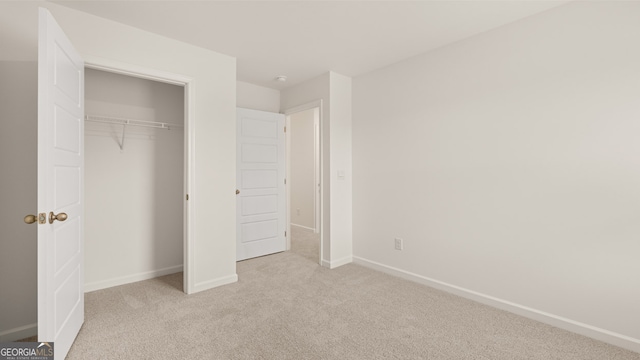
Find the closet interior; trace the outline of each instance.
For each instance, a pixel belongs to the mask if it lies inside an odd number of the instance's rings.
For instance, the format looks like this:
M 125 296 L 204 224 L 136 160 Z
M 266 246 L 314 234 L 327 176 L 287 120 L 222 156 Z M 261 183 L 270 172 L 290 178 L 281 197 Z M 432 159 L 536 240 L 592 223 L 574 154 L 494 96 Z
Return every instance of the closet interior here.
M 184 176 L 184 87 L 93 69 L 85 69 L 85 291 L 92 291 L 182 271 L 183 266 Z

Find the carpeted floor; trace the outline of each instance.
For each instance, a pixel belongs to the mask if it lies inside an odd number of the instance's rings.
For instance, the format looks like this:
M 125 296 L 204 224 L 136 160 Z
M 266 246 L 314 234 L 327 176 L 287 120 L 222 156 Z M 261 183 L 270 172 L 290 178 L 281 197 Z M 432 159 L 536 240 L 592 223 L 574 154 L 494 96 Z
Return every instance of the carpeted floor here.
M 640 359 L 638 354 L 417 284 L 352 264 L 331 270 L 318 266 L 318 238 L 310 234 L 293 233 L 292 251 L 239 262 L 237 268 L 239 282 L 189 296 L 182 293 L 182 273 L 85 294 L 86 322 L 66 359 L 404 359 L 599 359 Z
M 308 230 L 294 226 L 291 226 L 291 233 L 292 237 L 291 244 L 291 251 L 317 264 L 320 262 L 320 234 L 314 234 L 313 231 Z

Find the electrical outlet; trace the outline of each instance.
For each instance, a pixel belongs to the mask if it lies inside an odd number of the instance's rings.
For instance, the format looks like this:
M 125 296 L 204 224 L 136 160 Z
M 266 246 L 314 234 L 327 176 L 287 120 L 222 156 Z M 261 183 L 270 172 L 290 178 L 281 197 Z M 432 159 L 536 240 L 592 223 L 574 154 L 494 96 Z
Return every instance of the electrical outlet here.
M 395 249 L 398 250 L 403 250 L 403 239 L 399 238 L 396 238 L 394 239 L 395 243 Z

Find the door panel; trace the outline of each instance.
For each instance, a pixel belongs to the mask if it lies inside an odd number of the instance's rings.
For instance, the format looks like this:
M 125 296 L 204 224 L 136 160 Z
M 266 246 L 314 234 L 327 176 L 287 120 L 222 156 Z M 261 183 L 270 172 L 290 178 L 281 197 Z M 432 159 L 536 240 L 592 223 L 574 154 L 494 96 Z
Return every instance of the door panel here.
M 242 201 L 242 215 L 246 216 L 249 215 L 272 214 L 277 213 L 278 209 L 278 195 L 264 195 L 262 196 L 243 197 L 241 201 Z
M 248 243 L 254 241 L 268 239 L 277 236 L 278 229 L 278 225 L 277 220 L 268 220 L 264 221 L 260 221 L 248 223 L 242 225 L 242 243 Z
M 243 136 L 251 137 L 264 138 L 277 138 L 278 132 L 278 126 L 277 122 L 261 120 L 262 119 L 245 118 L 242 123 L 242 132 Z
M 55 342 L 55 359 L 64 359 L 84 321 L 83 257 L 84 207 L 83 197 L 84 183 L 83 117 L 84 111 L 84 62 L 48 11 L 40 8 L 39 19 L 38 82 L 38 211 L 49 217 L 51 213 L 59 217 L 38 225 L 38 341 Z M 60 213 L 67 214 L 66 220 Z
M 285 178 L 285 152 L 284 115 L 245 109 L 237 109 L 237 187 L 240 192 L 237 196 L 237 261 L 282 251 L 286 249 L 285 229 L 285 214 L 286 198 L 284 182 Z
M 245 170 L 241 172 L 241 186 L 245 189 L 260 189 L 273 188 L 277 187 L 278 183 L 278 170 Z
M 57 228 L 53 234 L 53 239 L 56 250 L 54 257 L 54 267 L 56 276 L 70 263 L 74 261 L 81 248 L 80 240 L 81 224 L 78 218 L 75 218 L 70 220 L 66 220 L 64 225 Z
M 276 145 L 264 144 L 242 144 L 241 154 L 242 154 L 241 158 L 244 163 L 256 163 L 277 164 L 278 160 L 278 148 Z
M 79 203 L 81 194 L 76 190 L 80 188 L 81 176 L 80 169 L 76 167 L 69 167 L 55 166 L 53 169 L 53 186 L 58 190 L 54 193 L 53 206 L 56 208 L 61 208 Z

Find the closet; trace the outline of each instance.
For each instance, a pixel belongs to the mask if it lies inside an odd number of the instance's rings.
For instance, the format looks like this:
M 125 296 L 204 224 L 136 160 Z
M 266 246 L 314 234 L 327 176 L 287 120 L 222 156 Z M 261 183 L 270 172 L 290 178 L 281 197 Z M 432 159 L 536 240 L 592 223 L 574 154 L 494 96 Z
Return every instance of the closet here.
M 91 291 L 182 271 L 183 262 L 184 164 L 184 87 L 92 69 L 85 69 L 85 291 Z

